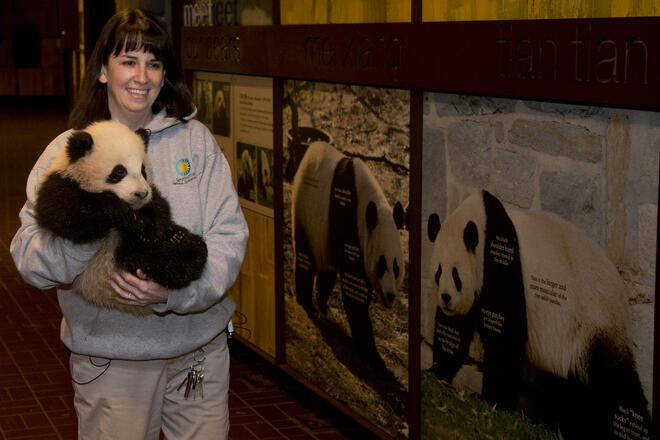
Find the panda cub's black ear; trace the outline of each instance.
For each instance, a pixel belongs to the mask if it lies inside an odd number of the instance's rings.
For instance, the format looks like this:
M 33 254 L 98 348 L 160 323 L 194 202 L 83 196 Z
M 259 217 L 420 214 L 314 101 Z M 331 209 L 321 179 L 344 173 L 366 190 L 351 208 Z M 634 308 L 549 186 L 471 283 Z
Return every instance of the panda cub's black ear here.
M 434 213 L 429 216 L 427 227 L 427 231 L 429 240 L 433 243 L 436 239 L 439 232 L 441 228 L 441 223 L 438 214 Z
M 147 151 L 151 132 L 149 129 L 139 128 L 135 131 L 142 139 L 144 143 L 145 147 L 145 151 Z
M 473 221 L 469 221 L 466 225 L 464 232 L 464 242 L 466 247 L 469 252 L 474 252 L 478 244 L 479 240 L 478 235 L 478 231 L 476 225 Z
M 85 156 L 93 148 L 93 139 L 91 135 L 84 131 L 75 131 L 69 136 L 66 148 L 67 154 L 69 158 L 69 162 L 72 163 Z

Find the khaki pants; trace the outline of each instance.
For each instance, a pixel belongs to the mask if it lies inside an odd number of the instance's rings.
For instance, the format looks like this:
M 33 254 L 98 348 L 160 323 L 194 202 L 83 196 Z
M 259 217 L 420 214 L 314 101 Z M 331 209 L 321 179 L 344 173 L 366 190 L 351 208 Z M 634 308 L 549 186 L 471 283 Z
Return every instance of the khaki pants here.
M 222 333 L 203 348 L 205 358 L 202 365 L 204 369 L 204 398 L 191 392 L 188 399 L 184 398 L 185 385 L 177 391 L 195 360 L 200 358 L 200 351 L 167 360 L 133 361 L 114 360 L 71 354 L 70 364 L 75 394 L 74 402 L 79 424 L 79 440 L 113 439 L 122 440 L 158 440 L 161 428 L 168 440 L 199 439 L 227 439 L 229 428 L 228 405 L 229 369 L 230 358 L 227 344 L 226 333 Z

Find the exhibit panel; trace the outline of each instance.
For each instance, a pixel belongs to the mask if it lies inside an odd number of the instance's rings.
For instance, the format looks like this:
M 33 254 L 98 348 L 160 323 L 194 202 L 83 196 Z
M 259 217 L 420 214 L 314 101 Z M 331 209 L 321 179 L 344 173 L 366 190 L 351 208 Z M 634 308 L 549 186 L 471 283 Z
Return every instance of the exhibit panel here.
M 653 393 L 653 337 L 654 327 L 660 115 L 654 112 L 461 95 L 426 93 L 424 101 L 421 306 L 422 438 L 431 439 L 452 435 L 462 438 L 548 438 L 579 439 L 597 432 L 600 439 L 651 439 L 651 413 Z
M 409 134 L 408 125 L 410 100 L 409 91 L 302 81 L 284 81 L 283 134 L 284 138 L 283 233 L 286 364 L 308 383 L 395 438 L 407 437 L 408 367 L 408 293 L 407 289 L 408 235 L 404 222 L 408 199 L 409 159 Z
M 593 435 L 613 440 L 654 438 L 657 369 L 654 358 L 658 183 L 660 142 L 658 24 L 654 5 L 640 2 L 450 2 L 442 1 L 336 2 L 309 0 L 302 9 L 290 1 L 272 1 L 272 26 L 198 25 L 181 29 L 182 61 L 198 102 L 199 118 L 209 126 L 229 161 L 251 234 L 245 264 L 231 293 L 238 305 L 239 338 L 316 394 L 383 438 L 572 439 Z M 239 88 L 243 81 L 257 81 L 256 89 Z
M 276 358 L 275 265 L 274 257 L 275 239 L 273 209 L 274 195 L 273 164 L 273 87 L 271 78 L 233 75 L 205 72 L 195 72 L 193 76 L 193 93 L 197 110 L 196 118 L 205 124 L 213 134 L 230 165 L 234 182 L 250 233 L 244 263 L 230 294 L 238 306 L 233 319 L 236 333 L 241 339 L 257 348 L 272 358 Z
M 190 1 L 184 1 L 182 7 L 183 12 L 182 19 L 183 26 L 193 27 L 210 26 L 243 26 L 266 25 L 273 24 L 273 0 L 192 0 Z
M 410 22 L 411 6 L 410 0 L 281 0 L 281 23 L 286 25 L 299 24 L 359 23 Z
M 634 17 L 657 16 L 660 12 L 660 5 L 652 1 L 646 2 L 631 0 L 603 1 L 581 0 L 547 0 L 537 1 L 505 0 L 501 1 L 483 0 L 457 2 L 450 0 L 423 0 L 423 21 L 454 21 L 487 20 L 554 19 L 579 18 Z

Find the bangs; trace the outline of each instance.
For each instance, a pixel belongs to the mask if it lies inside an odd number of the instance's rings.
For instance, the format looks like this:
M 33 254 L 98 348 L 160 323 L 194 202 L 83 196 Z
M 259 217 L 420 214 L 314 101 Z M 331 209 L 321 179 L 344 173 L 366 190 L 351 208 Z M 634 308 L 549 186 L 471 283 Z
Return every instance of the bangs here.
M 137 20 L 126 22 L 118 26 L 112 36 L 115 41 L 109 41 L 107 46 L 109 55 L 103 58 L 106 64 L 111 50 L 114 57 L 118 56 L 123 51 L 139 51 L 152 53 L 157 60 L 162 61 L 170 52 L 170 45 L 166 31 L 150 21 L 138 18 Z
M 164 109 L 167 115 L 186 123 L 188 117 L 194 110 L 193 100 L 179 69 L 172 41 L 165 25 L 149 11 L 129 8 L 120 10 L 104 25 L 90 57 L 82 83 L 81 90 L 69 119 L 71 126 L 77 129 L 81 129 L 96 121 L 111 119 L 111 114 L 108 105 L 108 91 L 107 84 L 101 82 L 100 77 L 103 67 L 108 66 L 111 56 L 117 57 L 124 51 L 140 51 L 152 54 L 156 60 L 163 63 L 164 71 L 164 81 L 157 97 L 152 106 L 152 112 L 157 113 Z

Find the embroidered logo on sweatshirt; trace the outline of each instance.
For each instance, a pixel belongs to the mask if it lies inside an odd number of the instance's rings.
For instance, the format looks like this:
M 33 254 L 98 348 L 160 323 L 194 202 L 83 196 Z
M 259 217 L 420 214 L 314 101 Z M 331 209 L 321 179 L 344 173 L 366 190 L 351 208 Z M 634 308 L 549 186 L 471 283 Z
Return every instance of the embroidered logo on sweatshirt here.
M 192 160 L 188 158 L 181 158 L 176 162 L 175 167 L 176 175 L 173 184 L 178 185 L 186 184 L 194 180 L 199 177 L 200 161 L 198 155 L 193 155 Z
M 190 172 L 191 170 L 191 166 L 190 161 L 186 158 L 181 158 L 176 164 L 176 170 L 177 174 L 182 177 L 186 177 Z

